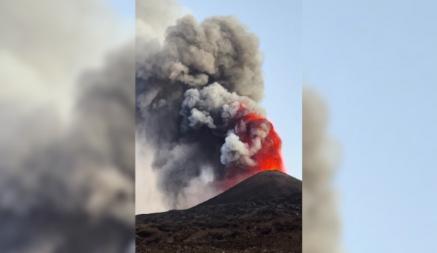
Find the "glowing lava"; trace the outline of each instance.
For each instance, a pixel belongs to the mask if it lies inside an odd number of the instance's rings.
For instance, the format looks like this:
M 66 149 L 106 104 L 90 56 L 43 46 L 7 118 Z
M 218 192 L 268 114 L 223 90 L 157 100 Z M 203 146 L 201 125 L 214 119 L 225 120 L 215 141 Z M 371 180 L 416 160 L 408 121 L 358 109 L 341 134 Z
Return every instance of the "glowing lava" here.
M 240 110 L 243 112 L 240 117 L 236 119 L 233 131 L 239 138 L 242 142 L 246 144 L 251 153 L 251 164 L 244 164 L 240 163 L 230 165 L 227 169 L 228 173 L 226 182 L 223 184 L 224 188 L 229 188 L 248 177 L 262 171 L 271 170 L 285 171 L 281 153 L 282 142 L 272 123 L 262 115 L 252 112 L 247 112 L 243 106 Z
M 273 124 L 264 117 L 255 113 L 249 113 L 238 120 L 235 129 L 235 133 L 239 136 L 240 140 L 247 144 L 251 148 L 257 145 L 260 145 L 256 153 L 251 157 L 255 163 L 253 166 L 249 166 L 246 169 L 252 172 L 258 172 L 266 170 L 275 170 L 284 171 L 283 161 L 281 155 L 281 139 L 274 129 Z M 256 136 L 256 132 L 265 131 L 265 135 L 260 138 Z

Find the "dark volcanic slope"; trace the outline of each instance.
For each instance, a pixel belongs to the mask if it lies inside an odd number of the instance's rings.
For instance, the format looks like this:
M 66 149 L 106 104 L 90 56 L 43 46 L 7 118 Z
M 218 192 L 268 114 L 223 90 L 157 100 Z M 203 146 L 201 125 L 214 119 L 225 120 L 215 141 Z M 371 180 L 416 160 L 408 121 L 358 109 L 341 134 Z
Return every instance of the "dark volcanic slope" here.
M 197 206 L 217 205 L 246 202 L 250 201 L 263 202 L 270 201 L 276 199 L 281 199 L 288 200 L 293 202 L 301 200 L 301 181 L 298 180 L 281 172 L 275 171 L 266 171 L 258 174 L 245 180 L 236 186 L 221 194 Z
M 136 229 L 137 252 L 144 252 L 169 253 L 173 252 L 190 253 L 206 253 L 225 252 L 229 253 L 250 252 L 288 252 L 293 253 L 302 251 L 301 244 L 302 239 L 301 192 L 301 182 L 281 172 L 267 171 L 255 175 L 249 178 L 225 192 L 199 205 L 187 210 L 175 210 L 163 213 L 138 215 Z

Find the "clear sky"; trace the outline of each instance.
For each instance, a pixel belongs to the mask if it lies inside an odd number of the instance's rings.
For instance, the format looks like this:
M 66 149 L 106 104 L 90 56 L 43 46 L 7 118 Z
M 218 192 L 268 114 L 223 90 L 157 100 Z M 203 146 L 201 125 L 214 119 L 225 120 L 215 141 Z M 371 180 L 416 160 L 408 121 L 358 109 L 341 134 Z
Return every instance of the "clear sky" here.
M 301 114 L 301 75 L 299 55 L 301 9 L 299 1 L 277 0 L 272 4 L 268 1 L 258 1 L 236 0 L 232 1 L 212 0 L 205 1 L 193 0 L 180 0 L 180 4 L 199 20 L 216 15 L 224 16 L 229 15 L 237 17 L 248 29 L 256 34 L 259 38 L 264 59 L 263 70 L 265 85 L 265 98 L 262 105 L 266 108 L 268 117 L 274 124 L 283 141 L 283 150 L 284 158 L 288 172 L 297 178 L 302 178 L 302 152 L 301 131 L 302 127 Z
M 120 16 L 126 19 L 131 21 L 135 20 L 135 0 L 128 0 L 130 1 L 124 0 L 109 0 L 110 4 Z
M 304 79 L 315 86 L 329 102 L 331 114 L 331 130 L 343 147 L 343 160 L 337 180 L 340 195 L 341 211 L 344 223 L 344 236 L 345 252 L 362 253 L 384 253 L 437 252 L 436 236 L 437 226 L 437 72 L 437 1 L 409 0 L 373 0 L 359 1 L 337 0 L 305 0 L 303 6 L 303 59 Z

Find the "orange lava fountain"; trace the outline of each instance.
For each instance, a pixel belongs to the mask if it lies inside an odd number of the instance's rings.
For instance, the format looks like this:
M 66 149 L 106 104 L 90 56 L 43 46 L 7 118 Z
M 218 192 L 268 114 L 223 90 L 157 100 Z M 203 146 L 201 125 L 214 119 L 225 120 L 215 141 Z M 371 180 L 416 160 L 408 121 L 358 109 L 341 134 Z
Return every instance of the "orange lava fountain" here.
M 279 136 L 275 130 L 273 124 L 264 117 L 260 115 L 254 113 L 250 113 L 242 117 L 238 122 L 236 126 L 235 133 L 239 136 L 241 141 L 248 144 L 250 147 L 254 145 L 252 135 L 252 130 L 258 128 L 262 124 L 267 124 L 269 129 L 267 135 L 261 142 L 261 147 L 252 157 L 256 164 L 247 168 L 250 171 L 257 172 L 267 170 L 275 170 L 284 171 L 284 167 L 281 154 L 281 140 Z M 239 127 L 244 124 L 246 127 Z
M 243 143 L 247 144 L 249 148 L 260 145 L 258 150 L 250 157 L 254 161 L 254 165 L 232 164 L 227 169 L 226 181 L 222 187 L 226 189 L 234 185 L 248 177 L 262 171 L 271 170 L 285 171 L 281 151 L 282 142 L 272 123 L 262 115 L 252 112 L 248 113 L 246 112 L 236 120 L 234 128 L 235 133 Z M 256 138 L 256 132 L 260 129 L 264 130 L 266 135 L 261 138 Z M 246 110 L 243 105 L 240 109 L 241 112 Z

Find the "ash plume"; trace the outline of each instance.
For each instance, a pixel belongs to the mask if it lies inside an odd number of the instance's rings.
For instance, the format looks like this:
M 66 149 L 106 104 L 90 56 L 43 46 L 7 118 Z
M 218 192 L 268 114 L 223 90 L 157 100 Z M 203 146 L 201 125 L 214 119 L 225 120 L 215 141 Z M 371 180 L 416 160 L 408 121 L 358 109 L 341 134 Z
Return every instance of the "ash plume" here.
M 336 142 L 329 136 L 327 128 L 328 122 L 328 114 L 326 105 L 319 95 L 313 90 L 304 86 L 303 93 L 303 196 L 303 252 L 308 253 L 333 253 L 342 252 L 339 241 L 340 235 L 340 223 L 337 209 L 336 194 L 333 185 L 332 185 L 338 158 L 339 148 Z
M 280 154 L 281 142 L 272 125 L 265 117 L 265 113 L 258 103 L 263 97 L 263 80 L 261 72 L 262 61 L 257 38 L 233 17 L 211 17 L 199 23 L 191 16 L 185 16 L 168 28 L 162 44 L 149 43 L 148 52 L 137 59 L 136 76 L 136 85 L 137 137 L 149 146 L 154 158 L 150 166 L 158 178 L 157 185 L 165 198 L 164 206 L 168 208 L 184 208 L 203 201 L 256 171 L 270 169 L 284 170 Z M 197 192 L 208 193 L 199 195 L 193 192 L 193 184 L 198 186 Z
M 174 0 L 151 1 L 147 0 L 136 0 L 136 37 L 135 54 L 137 67 L 146 58 L 155 53 L 159 50 L 164 38 L 167 27 L 174 23 L 183 15 L 184 11 Z M 166 210 L 167 206 L 164 200 L 163 193 L 159 187 L 159 181 L 157 173 L 152 167 L 155 155 L 155 149 L 144 136 L 144 129 L 136 127 L 135 150 L 135 205 L 136 213 L 147 212 L 157 212 Z

